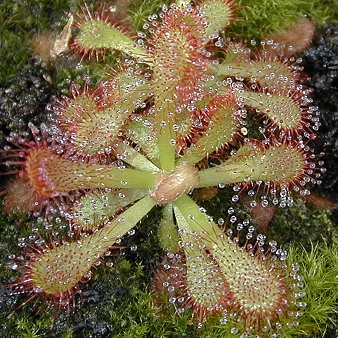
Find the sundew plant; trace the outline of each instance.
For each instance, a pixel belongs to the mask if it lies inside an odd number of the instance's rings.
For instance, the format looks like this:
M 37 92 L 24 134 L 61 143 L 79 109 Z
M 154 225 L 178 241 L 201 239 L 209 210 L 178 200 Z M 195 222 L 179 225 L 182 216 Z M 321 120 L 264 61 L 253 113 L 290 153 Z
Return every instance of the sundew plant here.
M 119 247 L 122 237 L 129 233 L 154 208 L 162 208 L 162 217 L 158 225 L 158 239 L 167 256 L 154 281 L 154 292 L 167 294 L 170 303 L 175 303 L 177 312 L 191 311 L 199 327 L 210 317 L 219 317 L 222 323 L 235 322 L 232 333 L 245 337 L 279 337 L 284 327 L 290 328 L 298 326 L 305 308 L 303 282 L 297 264 L 287 264 L 287 253 L 278 248 L 275 241 L 266 242 L 266 235 L 254 235 L 254 227 L 232 214 L 228 221 L 236 225 L 235 230 L 227 229 L 224 219 L 215 220 L 191 198 L 193 191 L 200 188 L 233 186 L 232 202 L 237 202 L 245 191 L 251 198 L 251 205 L 288 207 L 293 204 L 293 194 L 309 195 L 308 186 L 319 183 L 322 162 L 317 162 L 310 146 L 319 126 L 317 108 L 311 105 L 310 90 L 302 84 L 306 77 L 295 59 L 283 55 L 281 46 L 269 40 L 250 47 L 226 37 L 226 29 L 236 17 L 236 3 L 232 0 L 200 0 L 192 4 L 188 1 L 179 1 L 169 6 L 163 5 L 160 13 L 151 15 L 144 23 L 142 32 L 131 33 L 121 24 L 112 21 L 108 3 L 91 12 L 86 6 L 73 19 L 70 49 L 81 56 L 81 60 L 105 62 L 105 55 L 113 52 L 115 57 L 111 73 L 95 87 L 73 83 L 68 96 L 60 97 L 48 107 L 49 123 L 38 128 L 30 123 L 33 142 L 21 135 L 13 134 L 7 140 L 12 144 L 1 150 L 2 163 L 8 167 L 6 174 L 16 175 L 5 190 L 4 205 L 6 211 L 30 213 L 44 222 L 46 234 L 50 233 L 61 216 L 68 225 L 65 231 L 36 240 L 34 246 L 27 246 L 21 260 L 22 275 L 11 287 L 13 293 L 27 293 L 24 305 L 40 297 L 61 311 L 72 306 L 74 295 L 80 291 L 80 283 L 89 278 L 104 257 Z M 260 125 L 257 131 L 250 121 Z

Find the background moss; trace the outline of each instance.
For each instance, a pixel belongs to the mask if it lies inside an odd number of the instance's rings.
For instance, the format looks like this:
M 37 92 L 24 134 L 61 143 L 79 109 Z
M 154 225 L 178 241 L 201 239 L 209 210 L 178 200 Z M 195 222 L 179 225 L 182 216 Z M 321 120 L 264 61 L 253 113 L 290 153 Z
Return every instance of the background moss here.
M 302 17 L 307 17 L 314 22 L 317 26 L 321 26 L 329 22 L 337 22 L 338 18 L 338 3 L 334 0 L 276 0 L 238 0 L 238 18 L 229 29 L 227 33 L 238 38 L 253 39 L 261 39 L 272 33 L 285 29 Z
M 0 58 L 1 62 L 0 73 L 0 86 L 4 86 L 19 69 L 25 64 L 29 63 L 31 58 L 31 51 L 30 40 L 35 33 L 47 30 L 56 30 L 61 28 L 66 18 L 65 14 L 75 3 L 71 0 L 55 0 L 51 1 L 45 0 L 28 0 L 24 1 L 16 0 L 5 0 L 0 2 Z
M 31 52 L 30 40 L 34 34 L 47 30 L 60 31 L 67 20 L 67 13 L 78 8 L 83 2 L 76 0 L 3 0 L 0 4 L 0 58 L 1 62 L 0 73 L 0 86 L 4 86 L 17 71 L 30 60 Z M 262 38 L 271 33 L 287 27 L 301 17 L 307 16 L 317 24 L 322 25 L 328 22 L 338 22 L 338 3 L 334 0 L 257 0 L 238 0 L 238 18 L 227 31 L 227 35 L 242 39 Z M 130 4 L 130 13 L 136 31 L 142 29 L 144 18 L 156 12 L 164 2 L 169 3 L 173 1 L 167 0 L 132 0 Z M 64 76 L 74 77 L 72 71 L 68 70 Z M 101 0 L 92 0 L 87 3 L 92 6 Z
M 212 319 L 199 330 L 189 311 L 182 315 L 175 314 L 175 308 L 167 303 L 159 307 L 154 305 L 149 283 L 161 260 L 162 253 L 157 240 L 157 229 L 159 218 L 159 210 L 155 209 L 137 228 L 136 232 L 123 239 L 121 246 L 127 249 L 114 251 L 119 256 L 105 258 L 102 264 L 94 273 L 91 281 L 81 286 L 81 293 L 76 296 L 76 308 L 71 316 L 62 312 L 56 316 L 41 303 L 37 302 L 34 306 L 29 306 L 17 311 L 8 319 L 7 315 L 23 302 L 26 296 L 10 296 L 3 291 L 0 295 L 0 336 L 5 337 L 122 337 L 128 338 L 145 337 L 153 338 L 164 337 L 208 337 L 212 338 L 223 337 L 234 337 L 230 330 L 238 326 L 232 324 L 222 325 L 217 318 Z M 337 246 L 326 245 L 321 234 L 325 228 L 333 230 L 334 226 L 328 212 L 307 205 L 301 201 L 297 201 L 294 207 L 287 210 L 279 209 L 270 231 L 276 234 L 284 245 L 291 245 L 290 263 L 299 263 L 302 269 L 306 285 L 308 309 L 305 309 L 304 325 L 292 331 L 287 331 L 295 337 L 305 337 L 305 330 L 311 330 L 311 337 L 315 337 L 314 332 L 320 327 L 325 331 L 332 323 L 332 317 L 336 304 L 335 289 L 338 260 Z M 7 218 L 3 216 L 0 220 L 0 252 L 2 259 L 0 273 L 2 283 L 7 283 L 17 275 L 7 268 L 8 254 L 19 254 L 18 238 L 29 236 L 31 225 L 28 218 Z M 223 188 L 213 200 L 202 203 L 214 220 L 227 214 L 228 208 L 234 205 L 229 202 L 232 191 Z M 241 218 L 251 217 L 238 206 L 235 214 Z M 319 235 L 314 237 L 316 227 Z M 311 240 L 320 243 L 313 245 Z M 300 248 L 302 242 L 306 248 Z

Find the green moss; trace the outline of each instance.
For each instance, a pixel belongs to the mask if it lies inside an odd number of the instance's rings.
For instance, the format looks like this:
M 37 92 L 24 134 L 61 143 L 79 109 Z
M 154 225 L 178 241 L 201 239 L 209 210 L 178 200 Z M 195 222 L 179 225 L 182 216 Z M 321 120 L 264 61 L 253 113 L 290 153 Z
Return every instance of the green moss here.
M 47 30 L 60 31 L 65 23 L 66 19 L 65 13 L 75 10 L 78 4 L 71 0 L 65 0 L 41 1 L 37 0 L 19 1 L 6 0 L 0 3 L 0 29 L 1 33 L 0 48 L 0 57 L 2 65 L 0 69 L 0 85 L 6 85 L 11 77 L 15 75 L 18 69 L 29 62 L 31 57 L 30 39 L 35 33 Z M 287 27 L 301 17 L 308 16 L 319 25 L 338 20 L 338 4 L 333 0 L 319 1 L 295 0 L 266 0 L 262 1 L 252 0 L 239 0 L 238 20 L 227 30 L 227 34 L 241 38 L 261 38 L 284 27 Z M 100 65 L 90 69 L 85 66 L 77 67 L 67 57 L 67 62 L 61 64 L 56 80 L 58 88 L 67 91 L 70 80 L 85 76 L 94 77 L 97 81 L 105 77 L 108 69 L 106 65 L 114 61 L 115 55 L 108 55 L 104 65 Z M 130 13 L 133 24 L 136 30 L 142 30 L 144 19 L 154 13 L 158 13 L 163 3 L 171 3 L 171 0 L 137 0 L 130 3 Z M 94 6 L 97 1 L 90 1 L 90 7 Z
M 218 318 L 213 318 L 201 328 L 197 328 L 196 320 L 192 320 L 190 311 L 180 315 L 176 314 L 173 306 L 165 305 L 160 308 L 154 305 L 152 295 L 144 286 L 142 282 L 143 277 L 141 265 L 131 266 L 125 259 L 121 258 L 116 262 L 115 267 L 101 269 L 94 279 L 89 287 L 84 289 L 83 303 L 71 322 L 66 320 L 63 324 L 61 318 L 53 322 L 49 316 L 34 317 L 27 310 L 13 316 L 9 323 L 11 330 L 6 333 L 2 332 L 2 337 L 44 337 L 53 331 L 59 337 L 88 337 L 93 336 L 100 337 L 98 329 L 101 325 L 101 332 L 103 337 L 107 333 L 105 324 L 109 326 L 110 333 L 109 337 L 123 337 L 127 338 L 146 337 L 152 338 L 169 337 L 173 338 L 186 337 L 203 338 L 233 337 L 232 330 L 238 329 L 238 325 L 231 318 L 226 325 L 221 324 Z M 291 328 L 284 327 L 281 332 L 283 337 L 313 337 L 320 327 L 323 332 L 332 321 L 336 305 L 335 285 L 336 281 L 338 257 L 337 246 L 331 248 L 325 246 L 315 246 L 308 252 L 301 248 L 294 247 L 290 250 L 289 259 L 290 263 L 298 263 L 305 280 L 306 288 L 306 296 L 300 300 L 306 302 L 307 306 L 297 328 Z M 106 293 L 103 297 L 94 300 L 95 296 L 89 295 L 92 299 L 88 301 L 86 291 L 97 287 L 101 285 L 97 291 Z M 62 332 L 65 323 L 73 327 L 73 333 L 68 329 Z M 112 288 L 116 292 L 111 292 Z
M 160 307 L 154 305 L 153 298 L 147 286 L 161 257 L 161 252 L 157 239 L 157 229 L 160 213 L 155 209 L 149 217 L 139 226 L 135 235 L 127 236 L 120 245 L 128 248 L 114 253 L 124 255 L 116 258 L 107 258 L 104 263 L 112 267 L 102 267 L 97 270 L 89 283 L 82 286 L 82 295 L 75 297 L 78 304 L 74 314 L 69 317 L 62 315 L 53 320 L 44 314 L 49 313 L 40 302 L 35 307 L 27 306 L 17 311 L 7 320 L 6 315 L 24 301 L 25 297 L 12 296 L 6 306 L 1 306 L 2 327 L 0 333 L 4 337 L 45 337 L 54 332 L 61 337 L 79 337 L 104 336 L 132 338 L 137 337 L 178 337 L 203 337 L 207 338 L 234 337 L 230 330 L 242 329 L 230 318 L 226 326 L 221 323 L 219 317 L 212 318 L 201 328 L 197 328 L 197 321 L 192 319 L 189 310 L 179 316 L 171 304 L 165 304 Z M 324 228 L 333 230 L 334 226 L 330 219 L 330 213 L 307 205 L 302 200 L 298 200 L 292 209 L 278 209 L 270 231 L 274 234 L 267 237 L 272 239 L 279 234 L 279 242 L 286 244 L 303 242 L 307 249 L 292 245 L 289 252 L 289 261 L 300 265 L 306 286 L 306 297 L 300 300 L 308 304 L 297 328 L 289 329 L 284 327 L 285 337 L 314 337 L 318 330 L 324 331 L 331 324 L 335 303 L 334 290 L 337 263 L 337 246 L 312 245 L 309 238 L 319 241 Z M 10 225 L 14 218 L 1 217 L 0 222 L 0 237 L 2 245 L 7 245 L 1 253 L 4 258 L 10 253 L 18 252 L 17 237 L 28 236 L 30 225 L 23 217 L 19 226 Z M 225 217 L 229 207 L 234 206 L 230 201 L 232 193 L 229 189 L 223 189 L 214 199 L 203 204 L 217 222 L 217 217 Z M 3 263 L 0 271 L 3 281 L 9 281 L 11 274 Z M 238 205 L 236 215 L 245 218 L 249 216 Z M 311 230 L 317 227 L 318 231 L 316 238 Z M 128 250 L 133 245 L 137 245 L 137 250 Z
M 66 13 L 77 11 L 81 3 L 71 0 L 29 0 L 25 1 L 9 0 L 5 0 L 0 3 L 0 30 L 1 34 L 0 45 L 0 58 L 1 62 L 0 73 L 0 86 L 6 86 L 11 78 L 14 77 L 18 70 L 30 62 L 32 56 L 31 43 L 32 37 L 37 33 L 47 31 L 51 31 L 60 32 L 66 23 L 67 19 Z M 67 93 L 70 82 L 76 79 L 90 78 L 91 83 L 95 83 L 107 77 L 116 57 L 117 56 L 110 53 L 106 58 L 105 63 L 88 66 L 86 65 L 77 65 L 79 59 L 70 57 L 61 58 L 56 66 L 57 70 L 54 75 L 57 89 Z M 92 9 L 99 0 L 89 2 Z
M 305 248 L 292 246 L 289 251 L 289 260 L 290 264 L 299 264 L 300 270 L 303 277 L 305 286 L 304 290 L 307 295 L 299 301 L 305 302 L 307 305 L 303 312 L 303 316 L 300 318 L 298 327 L 290 329 L 285 329 L 285 334 L 297 337 L 313 337 L 314 334 L 322 334 L 331 326 L 335 327 L 335 321 L 334 317 L 337 309 L 337 292 L 338 260 L 338 246 L 335 242 L 331 247 L 324 243 L 320 245 L 312 243 L 310 249 L 306 250 Z
M 231 27 L 227 30 L 227 34 L 240 38 L 249 39 L 261 39 L 272 33 L 288 28 L 291 24 L 296 22 L 300 18 L 307 17 L 318 25 L 323 25 L 329 22 L 338 21 L 338 5 L 336 1 L 332 0 L 280 0 L 238 0 L 239 7 L 237 19 Z
M 15 328 L 18 335 L 18 336 L 26 338 L 34 338 L 43 337 L 43 331 L 49 327 L 53 324 L 53 319 L 51 316 L 47 316 L 37 320 L 33 320 L 33 318 L 28 315 L 23 315 L 22 317 L 18 318 L 15 322 Z
M 52 1 L 44 0 L 29 0 L 25 1 L 9 0 L 5 0 L 0 3 L 0 30 L 1 34 L 0 45 L 0 58 L 1 62 L 0 73 L 0 86 L 6 85 L 12 76 L 25 64 L 29 63 L 31 58 L 31 52 L 30 39 L 36 33 L 46 30 L 60 29 L 65 19 L 64 14 L 69 10 L 72 5 L 72 1 L 66 0 L 56 0 Z
M 35 33 L 47 30 L 53 30 L 60 31 L 65 23 L 66 18 L 65 14 L 79 5 L 71 0 L 59 0 L 47 1 L 33 0 L 23 1 L 3 0 L 0 5 L 0 29 L 1 33 L 0 48 L 0 57 L 2 65 L 0 69 L 0 84 L 4 86 L 20 67 L 29 62 L 31 55 L 30 39 Z M 338 20 L 338 4 L 333 0 L 322 1 L 318 0 L 311 1 L 305 0 L 266 0 L 262 1 L 252 0 L 239 0 L 238 19 L 227 32 L 232 36 L 243 38 L 262 38 L 267 35 L 288 26 L 300 17 L 307 16 L 319 25 Z M 173 2 L 169 0 L 137 0 L 130 3 L 130 14 L 136 30 L 141 30 L 143 26 L 143 19 L 159 11 L 162 4 Z M 58 75 L 60 80 L 67 78 L 75 79 L 70 68 L 67 74 Z M 96 1 L 91 1 L 89 6 L 93 7 Z M 103 69 L 103 73 L 107 70 Z
M 159 209 L 155 211 L 142 223 L 135 235 L 125 238 L 120 245 L 127 247 L 137 244 L 137 251 L 126 249 L 119 253 L 125 257 L 108 258 L 103 262 L 110 266 L 99 268 L 89 283 L 82 286 L 82 294 L 76 298 L 78 305 L 70 317 L 59 315 L 53 320 L 46 309 L 41 308 L 42 304 L 38 303 L 35 307 L 29 306 L 17 311 L 8 319 L 6 317 L 12 308 L 21 304 L 24 298 L 16 296 L 11 296 L 15 303 L 2 304 L 2 325 L 0 332 L 2 337 L 45 337 L 52 333 L 60 337 L 78 337 L 103 336 L 132 338 L 137 337 L 178 337 L 203 337 L 207 338 L 226 337 L 234 337 L 231 331 L 239 328 L 231 318 L 226 326 L 220 323 L 219 317 L 210 319 L 202 328 L 198 329 L 196 321 L 192 319 L 189 310 L 179 316 L 172 305 L 166 303 L 160 307 L 154 305 L 153 297 L 147 286 L 162 253 L 158 246 L 156 229 L 159 218 Z M 300 300 L 308 304 L 297 328 L 290 329 L 284 328 L 285 336 L 302 337 L 314 337 L 316 331 L 325 329 L 331 324 L 336 300 L 335 289 L 338 261 L 337 245 L 313 245 L 305 240 L 309 249 L 292 246 L 289 252 L 289 263 L 299 263 L 306 286 L 306 296 Z M 306 204 L 298 200 L 296 206 L 292 208 L 290 218 L 295 217 L 307 224 L 311 218 L 316 223 L 333 226 L 328 213 L 314 209 L 310 213 Z M 1 243 L 7 246 L 3 252 L 12 253 L 18 237 L 28 234 L 29 223 L 26 227 L 17 228 L 8 224 L 9 219 L 2 217 L 0 221 L 1 229 Z M 228 203 L 230 191 L 223 190 L 213 201 L 204 203 L 209 212 L 212 207 L 215 216 L 224 217 L 230 204 Z M 288 225 L 288 211 L 278 210 L 278 216 Z M 2 280 L 8 280 L 11 274 L 3 264 L 1 270 Z M 310 222 L 307 233 L 314 224 Z M 297 217 L 297 210 L 301 211 Z M 242 216 L 247 215 L 243 211 Z

